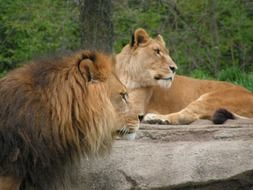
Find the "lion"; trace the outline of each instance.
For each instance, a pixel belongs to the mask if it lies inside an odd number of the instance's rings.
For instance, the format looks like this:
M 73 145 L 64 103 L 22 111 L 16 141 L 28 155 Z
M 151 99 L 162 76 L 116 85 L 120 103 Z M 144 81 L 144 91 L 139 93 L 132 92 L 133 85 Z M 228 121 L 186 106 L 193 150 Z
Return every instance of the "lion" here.
M 217 109 L 221 108 L 233 113 L 236 118 L 253 118 L 253 94 L 243 87 L 226 82 L 210 80 L 201 80 L 179 75 L 175 75 L 177 66 L 171 57 L 162 36 L 158 34 L 155 38 L 151 38 L 145 30 L 140 28 L 134 31 L 131 42 L 124 47 L 116 56 L 116 72 L 121 81 L 125 84 L 129 91 L 129 97 L 134 103 L 133 112 L 137 112 L 145 114 L 143 118 L 143 122 L 151 123 L 170 124 L 189 124 L 199 119 L 207 119 L 211 120 L 213 115 Z M 218 124 L 220 119 L 216 118 Z M 225 121 L 224 119 L 221 123 Z
M 63 56 L 38 60 L 32 62 L 12 71 L 0 80 L 0 189 L 11 190 L 26 189 L 36 189 L 40 190 L 51 189 L 59 189 L 58 185 L 64 183 L 73 166 L 84 156 L 90 158 L 108 153 L 111 147 L 113 140 L 116 136 L 135 132 L 138 128 L 138 118 L 129 113 L 129 102 L 126 88 L 115 75 L 114 70 L 114 62 L 111 57 L 101 53 L 85 50 Z

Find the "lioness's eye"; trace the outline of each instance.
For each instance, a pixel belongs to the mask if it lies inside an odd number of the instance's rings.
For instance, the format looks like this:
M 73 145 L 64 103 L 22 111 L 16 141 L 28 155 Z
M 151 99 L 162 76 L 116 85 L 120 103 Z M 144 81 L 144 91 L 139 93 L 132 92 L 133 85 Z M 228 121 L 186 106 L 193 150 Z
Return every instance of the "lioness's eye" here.
M 156 48 L 158 49 L 154 49 L 154 50 L 156 54 L 160 54 L 160 49 Z
M 128 93 L 127 92 L 124 92 L 120 93 L 120 94 L 123 100 L 127 103 L 128 103 Z

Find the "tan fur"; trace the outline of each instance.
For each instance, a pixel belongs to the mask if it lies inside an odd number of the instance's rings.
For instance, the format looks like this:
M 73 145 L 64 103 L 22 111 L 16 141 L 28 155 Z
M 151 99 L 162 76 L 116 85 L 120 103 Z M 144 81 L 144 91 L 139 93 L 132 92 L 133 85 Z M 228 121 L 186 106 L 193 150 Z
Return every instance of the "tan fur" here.
M 113 72 L 114 66 L 112 59 L 105 55 L 99 53 L 87 51 L 81 51 L 74 54 L 57 58 L 37 60 L 11 72 L 0 81 L 0 148 L 1 152 L 0 157 L 0 189 L 20 189 L 38 189 L 49 189 L 54 188 L 59 189 L 58 185 L 65 182 L 68 179 L 69 169 L 82 156 L 90 157 L 99 155 L 109 151 L 114 137 L 123 127 L 124 131 L 135 131 L 138 127 L 137 116 L 131 115 L 128 111 L 129 104 L 125 99 L 123 95 L 127 93 L 126 88 L 118 79 Z
M 162 38 L 160 35 L 156 38 L 152 38 L 142 29 L 136 29 L 133 40 L 138 39 L 138 35 L 145 36 L 144 43 L 141 43 L 137 46 L 126 45 L 116 57 L 117 63 L 117 73 L 119 77 L 127 87 L 129 89 L 131 101 L 135 102 L 133 110 L 135 112 L 141 112 L 145 114 L 144 121 L 151 123 L 184 124 L 188 124 L 198 119 L 211 119 L 212 116 L 215 110 L 219 108 L 225 108 L 232 112 L 245 117 L 253 117 L 253 94 L 247 90 L 239 86 L 224 82 L 208 80 L 200 80 L 178 75 L 175 78 L 171 86 L 169 85 L 165 86 L 160 84 L 159 80 L 155 80 L 153 76 L 159 74 L 162 67 L 167 68 L 167 72 L 171 73 L 170 65 L 175 66 L 175 64 L 170 57 L 168 51 Z M 167 59 L 158 58 L 155 53 L 150 53 L 155 49 L 153 47 L 160 48 Z M 131 44 L 137 44 L 132 42 Z
M 13 176 L 10 176 L 6 177 L 0 177 L 0 189 L 3 190 L 19 190 L 20 186 L 21 180 L 20 178 L 12 177 Z

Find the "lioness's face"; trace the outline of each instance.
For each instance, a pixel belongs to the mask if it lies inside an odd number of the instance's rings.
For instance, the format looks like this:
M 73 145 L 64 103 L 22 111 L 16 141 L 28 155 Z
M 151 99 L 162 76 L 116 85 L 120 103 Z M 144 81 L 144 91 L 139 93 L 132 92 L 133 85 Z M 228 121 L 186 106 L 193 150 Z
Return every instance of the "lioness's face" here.
M 169 54 L 169 52 L 161 35 L 159 35 L 155 38 L 151 38 L 144 29 L 137 29 L 134 33 L 130 44 L 126 45 L 122 50 L 116 57 L 117 63 L 116 67 L 118 76 L 119 76 L 121 81 L 130 89 L 143 87 L 158 86 L 164 87 L 166 88 L 170 87 L 172 82 L 174 78 L 177 67 L 172 59 Z
M 127 89 L 126 88 L 117 77 L 116 75 L 112 74 L 108 80 L 108 84 L 109 92 L 110 99 L 117 114 L 118 126 L 116 130 L 117 135 L 121 136 L 125 136 L 132 135 L 138 130 L 139 126 L 138 116 L 137 115 L 130 112 L 131 102 L 129 102 L 128 97 Z
M 142 69 L 140 72 L 140 76 L 141 74 L 143 78 L 142 80 L 149 81 L 150 85 L 156 85 L 167 88 L 170 87 L 172 82 L 174 78 L 177 67 L 176 65 L 170 56 L 168 50 L 165 46 L 165 44 L 160 36 L 157 36 L 159 37 L 153 39 L 151 38 L 145 43 L 138 46 L 135 52 L 134 56 L 136 60 L 136 64 L 140 64 L 140 65 Z

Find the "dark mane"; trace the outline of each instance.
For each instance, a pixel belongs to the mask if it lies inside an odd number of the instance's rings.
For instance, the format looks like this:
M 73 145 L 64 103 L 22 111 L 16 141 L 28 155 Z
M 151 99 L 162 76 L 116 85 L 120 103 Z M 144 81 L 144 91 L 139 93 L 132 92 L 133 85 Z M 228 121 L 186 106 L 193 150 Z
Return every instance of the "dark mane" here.
M 102 138 L 97 133 L 96 127 L 102 127 L 106 129 L 106 125 L 99 114 L 95 122 L 88 113 L 90 108 L 90 95 L 93 98 L 99 98 L 101 85 L 94 89 L 94 95 L 89 92 L 89 88 L 85 79 L 78 70 L 77 64 L 92 55 L 94 61 L 102 62 L 100 58 L 96 59 L 97 53 L 83 51 L 63 57 L 44 59 L 38 60 L 15 70 L 10 73 L 0 81 L 0 176 L 15 176 L 24 180 L 20 189 L 36 189 L 40 190 L 53 189 L 59 189 L 58 184 L 68 184 L 67 179 L 70 179 L 72 168 L 82 155 L 87 156 L 111 147 L 112 138 L 110 128 Z M 101 104 L 95 105 L 100 110 L 101 105 L 108 106 L 105 102 L 107 97 L 99 100 Z M 93 133 L 94 139 L 88 137 L 89 133 Z M 109 70 L 109 65 L 105 63 L 104 67 L 108 67 L 105 71 Z M 102 61 L 107 60 L 103 57 Z M 110 114 L 106 117 L 110 118 Z

